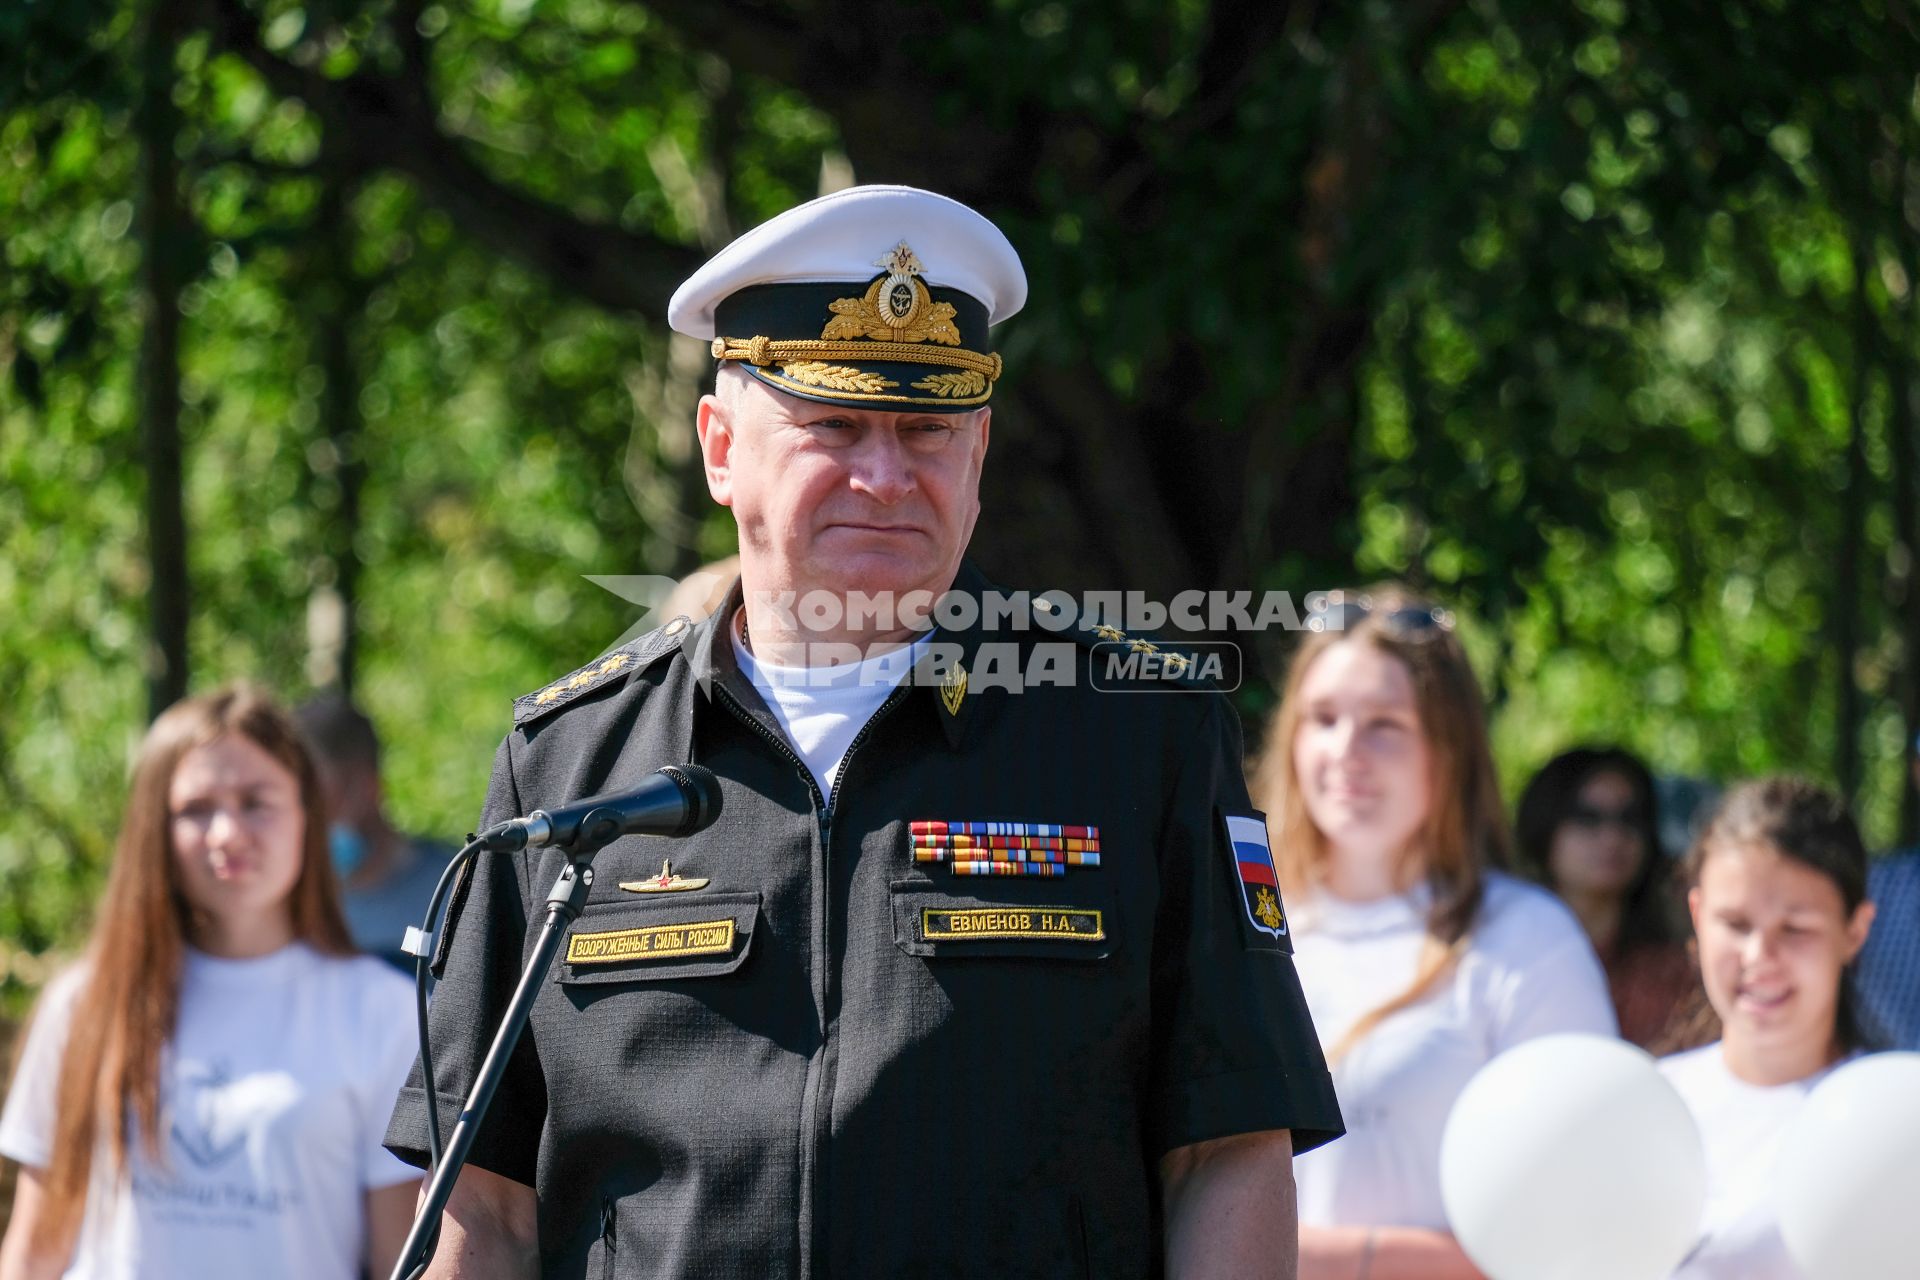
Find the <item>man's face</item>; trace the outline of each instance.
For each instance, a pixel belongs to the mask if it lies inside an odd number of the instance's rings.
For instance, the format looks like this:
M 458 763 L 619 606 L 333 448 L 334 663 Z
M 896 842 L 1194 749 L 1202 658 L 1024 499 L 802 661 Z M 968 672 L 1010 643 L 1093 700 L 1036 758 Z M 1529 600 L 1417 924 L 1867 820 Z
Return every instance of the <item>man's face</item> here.
M 918 589 L 938 594 L 950 586 L 979 514 L 978 487 L 988 441 L 989 411 L 953 414 L 855 410 L 813 402 L 779 392 L 738 371 L 723 371 L 719 391 L 700 402 L 699 431 L 710 492 L 716 501 L 733 509 L 739 529 L 743 571 L 750 589 L 904 594 Z

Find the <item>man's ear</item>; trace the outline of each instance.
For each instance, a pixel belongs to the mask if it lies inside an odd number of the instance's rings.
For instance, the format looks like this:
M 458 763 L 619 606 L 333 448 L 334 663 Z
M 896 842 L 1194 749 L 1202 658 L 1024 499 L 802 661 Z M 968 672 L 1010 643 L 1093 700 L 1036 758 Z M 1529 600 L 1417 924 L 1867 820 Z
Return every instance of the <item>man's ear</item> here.
M 697 434 L 703 458 L 703 467 L 711 498 L 721 506 L 731 506 L 731 452 L 735 437 L 726 407 L 715 394 L 706 394 L 699 401 L 697 420 Z
M 991 409 L 986 406 L 977 411 L 979 415 L 975 463 L 977 468 L 983 468 L 990 433 Z

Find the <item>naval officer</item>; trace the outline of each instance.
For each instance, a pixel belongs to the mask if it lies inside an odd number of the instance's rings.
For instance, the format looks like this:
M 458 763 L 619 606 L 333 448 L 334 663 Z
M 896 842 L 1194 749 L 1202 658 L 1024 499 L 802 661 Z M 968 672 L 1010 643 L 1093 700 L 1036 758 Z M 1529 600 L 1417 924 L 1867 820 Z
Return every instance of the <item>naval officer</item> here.
M 1294 1276 L 1291 1156 L 1338 1136 L 1342 1123 L 1297 979 L 1263 823 L 1244 791 L 1236 714 L 1217 692 L 1112 693 L 1095 686 L 1098 649 L 1136 643 L 1112 629 L 1014 630 L 976 608 L 908 619 L 914 598 L 980 599 L 992 588 L 966 560 L 1001 362 L 987 335 L 1025 301 L 1021 264 L 1003 233 L 965 205 L 908 187 L 859 187 L 788 210 L 718 253 L 672 299 L 672 326 L 710 342 L 718 373 L 697 420 L 709 491 L 739 525 L 740 582 L 704 622 L 675 621 L 521 698 L 494 767 L 483 823 L 634 784 L 665 764 L 700 763 L 721 779 L 723 815 L 691 838 L 628 837 L 599 852 L 591 895 L 542 994 L 446 1211 L 434 1277 Z M 438 944 L 434 1083 L 442 1116 L 456 1115 L 514 983 L 560 853 L 535 849 L 483 863 L 459 884 Z M 424 1084 L 416 1070 L 387 1135 L 402 1158 L 425 1162 Z

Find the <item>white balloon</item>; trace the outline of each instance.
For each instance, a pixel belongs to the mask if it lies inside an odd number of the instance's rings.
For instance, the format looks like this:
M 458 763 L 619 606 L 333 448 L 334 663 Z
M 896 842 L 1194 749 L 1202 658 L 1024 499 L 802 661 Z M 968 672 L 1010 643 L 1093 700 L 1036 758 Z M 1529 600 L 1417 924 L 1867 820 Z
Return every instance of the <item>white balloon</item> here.
M 1627 1043 L 1595 1035 L 1561 1034 L 1530 1040 L 1496 1057 L 1478 1072 L 1456 1100 L 1443 1134 L 1440 1159 L 1441 1190 L 1451 1227 L 1470 1259 L 1493 1280 L 1665 1280 L 1697 1241 L 1705 1195 L 1705 1160 L 1698 1128 L 1684 1102 L 1645 1052 Z
M 1874 1054 L 1843 1065 L 1814 1087 L 1783 1139 L 1775 1186 L 1775 1202 L 1781 1233 L 1790 1254 L 1810 1280 L 1910 1280 L 1920 1269 L 1920 1052 Z

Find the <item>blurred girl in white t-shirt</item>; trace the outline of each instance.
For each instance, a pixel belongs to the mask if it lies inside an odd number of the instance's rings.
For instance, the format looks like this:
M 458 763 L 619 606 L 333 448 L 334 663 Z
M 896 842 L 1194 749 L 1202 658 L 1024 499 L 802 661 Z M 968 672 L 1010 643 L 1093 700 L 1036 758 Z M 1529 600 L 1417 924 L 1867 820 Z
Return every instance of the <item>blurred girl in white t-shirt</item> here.
M 339 908 L 326 845 L 327 822 L 315 769 L 290 720 L 259 693 L 235 687 L 174 705 L 152 724 L 138 754 L 114 861 L 85 959 L 44 991 L 0 1119 L 0 1152 L 23 1166 L 0 1252 L 0 1280 L 272 1276 L 308 1280 L 350 1280 L 389 1272 L 409 1225 L 419 1175 L 379 1145 L 414 1050 L 412 985 L 376 959 L 354 955 Z
M 1296 1159 L 1302 1280 L 1467 1280 L 1479 1276 L 1449 1232 L 1439 1188 L 1439 1138 L 1452 1104 L 1474 1073 L 1498 1052 L 1537 1035 L 1569 1031 L 1615 1034 L 1603 972 L 1577 919 L 1551 895 L 1505 874 L 1510 841 L 1487 740 L 1481 694 L 1448 612 L 1392 586 L 1366 594 L 1335 593 L 1309 619 L 1254 781 L 1255 798 L 1268 812 L 1304 990 L 1330 1063 L 1348 1131 L 1344 1139 Z
M 1688 856 L 1689 906 L 1695 930 L 1709 1021 L 1718 1018 L 1719 1041 L 1661 1060 L 1661 1070 L 1680 1092 L 1699 1123 L 1707 1157 L 1708 1191 L 1699 1244 L 1674 1276 L 1687 1280 L 1801 1280 L 1778 1232 L 1773 1200 L 1780 1141 L 1811 1089 L 1841 1062 L 1870 1047 L 1850 990 L 1849 969 L 1867 937 L 1876 908 L 1866 897 L 1868 855 L 1842 799 L 1802 779 L 1776 778 L 1741 785 L 1729 792 Z

